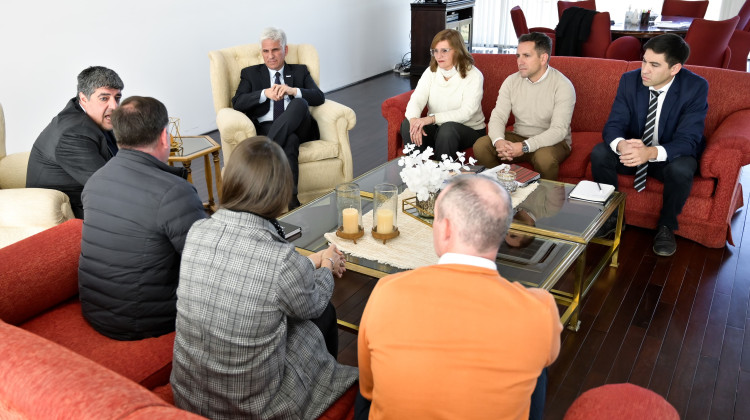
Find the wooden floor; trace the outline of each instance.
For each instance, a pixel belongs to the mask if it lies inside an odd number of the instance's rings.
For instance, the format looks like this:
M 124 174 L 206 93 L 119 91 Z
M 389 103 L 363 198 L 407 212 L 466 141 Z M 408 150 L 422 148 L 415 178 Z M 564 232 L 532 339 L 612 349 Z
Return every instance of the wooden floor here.
M 628 227 L 623 236 L 619 268 L 605 271 L 582 304 L 582 328 L 577 332 L 564 331 L 560 356 L 550 369 L 545 419 L 560 419 L 576 397 L 585 390 L 608 383 L 630 382 L 651 389 L 664 397 L 676 407 L 682 419 L 750 419 L 750 319 L 747 314 L 750 295 L 750 225 L 747 221 L 747 211 L 743 207 L 732 220 L 735 245 L 719 249 L 710 249 L 678 237 L 678 251 L 673 257 L 657 257 L 651 252 L 652 231 Z M 380 105 L 384 99 L 409 89 L 409 79 L 388 74 L 327 95 L 331 99 L 352 107 L 357 115 L 357 127 L 350 132 L 356 176 L 386 161 L 385 122 L 380 112 Z M 365 303 L 377 280 L 349 271 L 337 284 L 332 300 L 341 319 L 358 323 Z M 356 366 L 356 335 L 341 331 L 339 361 Z M 749 203 L 750 171 L 743 169 L 744 202 Z M 194 174 L 195 179 L 203 179 L 201 175 Z

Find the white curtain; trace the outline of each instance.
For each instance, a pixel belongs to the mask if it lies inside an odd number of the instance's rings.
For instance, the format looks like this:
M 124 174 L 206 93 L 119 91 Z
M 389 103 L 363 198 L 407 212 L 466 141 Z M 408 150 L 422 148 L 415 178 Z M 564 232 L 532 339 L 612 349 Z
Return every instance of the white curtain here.
M 520 6 L 525 15 L 528 27 L 545 27 L 554 28 L 557 23 L 557 10 L 556 0 L 476 0 L 473 15 L 473 43 L 475 47 L 516 46 L 517 40 L 510 16 L 510 9 L 516 6 Z
M 510 16 L 510 9 L 516 6 L 520 6 L 524 13 L 528 27 L 546 27 L 554 29 L 558 22 L 557 7 L 557 0 L 476 0 L 473 15 L 473 47 L 480 49 L 497 47 L 501 49 L 506 46 L 517 46 L 517 40 Z M 661 10 L 661 2 L 650 0 L 597 0 L 597 10 L 610 12 L 610 18 L 617 22 L 622 22 L 628 8 L 637 9 L 651 9 L 652 14 L 659 14 Z M 725 19 L 735 16 L 745 0 L 711 0 L 705 18 L 713 20 Z

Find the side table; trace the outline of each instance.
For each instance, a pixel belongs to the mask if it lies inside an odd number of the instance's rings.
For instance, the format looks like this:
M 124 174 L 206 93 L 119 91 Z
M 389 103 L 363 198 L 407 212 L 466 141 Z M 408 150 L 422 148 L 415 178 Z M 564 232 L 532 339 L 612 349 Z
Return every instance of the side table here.
M 221 146 L 210 137 L 205 136 L 182 136 L 175 139 L 182 142 L 182 146 L 177 150 L 171 152 L 168 161 L 171 166 L 174 166 L 174 162 L 181 162 L 188 172 L 188 181 L 193 183 L 191 165 L 192 160 L 202 157 L 204 158 L 205 175 L 208 193 L 208 202 L 203 205 L 211 212 L 215 212 L 217 207 L 213 197 L 213 186 L 211 169 L 209 155 L 213 155 L 214 169 L 216 177 L 216 186 L 218 194 L 218 199 L 221 200 L 221 186 L 222 184 L 221 175 L 219 153 Z

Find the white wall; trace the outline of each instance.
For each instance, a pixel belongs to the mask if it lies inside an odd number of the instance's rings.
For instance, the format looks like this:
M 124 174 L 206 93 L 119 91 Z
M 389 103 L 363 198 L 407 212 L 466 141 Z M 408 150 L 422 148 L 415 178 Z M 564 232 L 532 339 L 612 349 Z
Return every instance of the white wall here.
M 279 0 L 269 1 L 247 0 L 131 0 L 127 1 L 91 0 L 31 0 L 9 2 L 3 5 L 0 33 L 0 102 L 5 110 L 8 153 L 30 150 L 38 134 L 75 94 L 77 73 L 91 65 L 102 65 L 116 70 L 125 83 L 124 96 L 139 95 L 152 96 L 164 102 L 171 116 L 180 117 L 182 134 L 198 134 L 216 129 L 209 78 L 208 51 L 257 41 L 261 29 L 267 26 L 281 27 L 286 31 L 289 43 L 311 43 L 318 49 L 321 63 L 321 90 L 329 91 L 389 70 L 409 50 L 410 0 Z

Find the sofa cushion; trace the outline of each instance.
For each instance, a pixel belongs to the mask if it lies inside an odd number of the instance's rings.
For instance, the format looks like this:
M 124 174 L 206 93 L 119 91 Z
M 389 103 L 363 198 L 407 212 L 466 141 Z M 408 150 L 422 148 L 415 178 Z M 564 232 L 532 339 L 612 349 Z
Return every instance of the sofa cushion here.
M 82 316 L 80 301 L 75 298 L 20 325 L 24 329 L 45 338 L 106 367 L 150 389 L 168 383 L 171 371 L 173 347 L 175 332 L 158 337 L 134 341 L 120 341 L 109 338 L 95 331 Z
M 321 140 L 316 140 L 314 141 L 305 142 L 300 144 L 298 163 L 313 162 L 326 159 L 337 158 L 339 154 L 339 146 L 336 142 Z
M 17 325 L 48 309 L 78 294 L 77 271 L 80 248 L 82 220 L 73 219 L 62 224 L 0 249 L 0 318 L 9 324 Z
M 7 407 L 26 418 L 63 418 L 96 419 L 122 418 L 139 409 L 156 406 L 168 407 L 166 403 L 153 394 L 118 374 L 38 336 L 0 321 L 0 378 L 0 400 L 5 402 Z M 7 418 L 6 413 L 0 412 L 0 418 Z
M 323 413 L 319 418 L 319 420 L 352 420 L 354 417 L 354 402 L 359 389 L 359 383 L 355 382 L 346 392 Z

